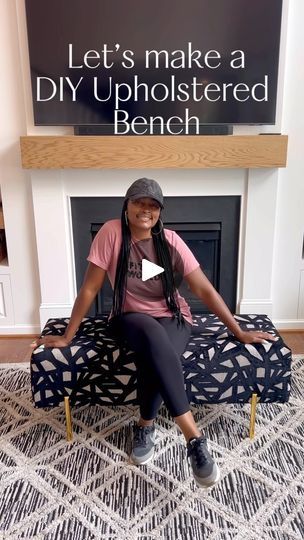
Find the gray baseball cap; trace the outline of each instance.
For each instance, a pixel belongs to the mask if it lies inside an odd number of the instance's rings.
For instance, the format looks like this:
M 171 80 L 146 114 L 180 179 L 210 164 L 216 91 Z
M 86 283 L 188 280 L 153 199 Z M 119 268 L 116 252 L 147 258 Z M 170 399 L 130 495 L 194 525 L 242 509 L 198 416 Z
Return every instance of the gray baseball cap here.
M 156 200 L 160 204 L 161 208 L 164 208 L 163 201 L 163 194 L 161 189 L 159 185 L 155 180 L 146 178 L 140 178 L 132 183 L 126 192 L 125 199 L 129 199 L 136 200 L 140 198 L 148 197 Z

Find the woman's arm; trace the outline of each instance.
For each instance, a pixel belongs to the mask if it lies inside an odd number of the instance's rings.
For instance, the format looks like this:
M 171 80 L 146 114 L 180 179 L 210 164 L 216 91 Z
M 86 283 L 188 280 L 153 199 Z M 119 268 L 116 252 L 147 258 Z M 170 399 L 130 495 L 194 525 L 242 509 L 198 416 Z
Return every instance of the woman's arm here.
M 86 272 L 82 286 L 75 301 L 68 326 L 63 336 L 48 335 L 33 342 L 32 346 L 35 347 L 43 345 L 46 347 L 61 347 L 68 346 L 75 334 L 83 318 L 87 313 L 96 295 L 103 285 L 106 274 L 106 271 L 92 263 L 89 263 Z
M 222 298 L 199 267 L 184 278 L 188 284 L 192 292 L 206 304 L 212 313 L 216 314 L 219 318 L 235 336 L 240 341 L 246 343 L 262 343 L 265 339 L 275 341 L 276 337 L 266 332 L 258 331 L 243 331 L 236 321 Z

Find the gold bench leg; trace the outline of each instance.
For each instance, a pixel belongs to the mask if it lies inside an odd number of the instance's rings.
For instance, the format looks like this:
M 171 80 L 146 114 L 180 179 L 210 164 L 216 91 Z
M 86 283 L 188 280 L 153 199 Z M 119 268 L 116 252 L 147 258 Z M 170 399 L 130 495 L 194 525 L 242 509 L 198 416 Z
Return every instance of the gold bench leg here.
M 251 403 L 250 422 L 250 426 L 249 435 L 250 439 L 254 439 L 255 429 L 256 409 L 257 401 L 257 394 L 255 393 L 253 393 L 251 399 Z
M 72 441 L 73 439 L 73 432 L 71 416 L 71 412 L 69 398 L 70 397 L 66 396 L 64 397 L 64 401 L 66 420 L 66 425 L 67 441 Z

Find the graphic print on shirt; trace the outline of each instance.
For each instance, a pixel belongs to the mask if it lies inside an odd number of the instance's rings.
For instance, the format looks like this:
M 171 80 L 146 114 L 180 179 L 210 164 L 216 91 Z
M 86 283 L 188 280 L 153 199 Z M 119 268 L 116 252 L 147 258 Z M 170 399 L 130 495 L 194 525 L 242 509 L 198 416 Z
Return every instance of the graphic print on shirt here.
M 146 259 L 153 263 L 158 264 L 153 243 L 153 239 L 149 238 L 149 239 L 142 240 L 135 242 L 132 241 L 131 246 L 128 266 L 127 289 L 130 293 L 142 298 L 158 301 L 163 300 L 163 290 L 162 286 L 161 275 L 159 274 L 151 278 L 146 281 L 142 281 L 142 259 Z
M 141 262 L 143 258 L 155 264 L 159 264 L 154 249 L 153 238 L 132 243 L 130 258 L 131 263 L 128 270 L 126 293 L 124 308 L 124 312 L 142 312 L 155 317 L 168 317 L 172 316 L 164 298 L 161 278 L 160 274 L 143 282 L 141 278 Z M 105 223 L 98 232 L 92 244 L 88 258 L 90 262 L 106 270 L 112 287 L 114 287 L 117 264 L 122 242 L 121 223 L 118 218 Z M 164 229 L 169 248 L 173 268 L 175 285 L 178 288 L 184 276 L 192 272 L 199 267 L 199 263 L 185 243 L 176 232 L 169 229 Z M 189 306 L 184 298 L 178 293 L 178 299 L 182 313 L 187 321 L 192 324 L 192 318 Z

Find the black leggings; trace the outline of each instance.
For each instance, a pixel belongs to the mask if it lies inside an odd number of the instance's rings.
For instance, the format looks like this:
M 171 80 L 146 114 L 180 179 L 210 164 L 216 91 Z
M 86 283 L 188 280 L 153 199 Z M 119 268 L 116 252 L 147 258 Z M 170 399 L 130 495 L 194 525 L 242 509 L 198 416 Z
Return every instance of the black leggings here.
M 180 358 L 189 340 L 191 332 L 191 325 L 187 322 L 183 325 L 178 325 L 176 320 L 169 317 L 156 318 L 140 313 L 126 313 L 114 319 L 111 325 L 115 333 L 121 338 L 126 341 L 129 347 L 136 352 L 136 362 L 138 384 L 137 389 L 141 417 L 146 420 L 154 419 L 163 400 L 173 418 L 190 411 L 189 402 L 185 391 L 183 371 Z

